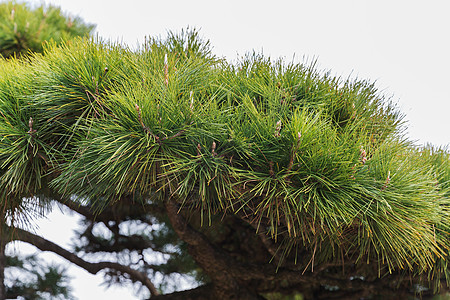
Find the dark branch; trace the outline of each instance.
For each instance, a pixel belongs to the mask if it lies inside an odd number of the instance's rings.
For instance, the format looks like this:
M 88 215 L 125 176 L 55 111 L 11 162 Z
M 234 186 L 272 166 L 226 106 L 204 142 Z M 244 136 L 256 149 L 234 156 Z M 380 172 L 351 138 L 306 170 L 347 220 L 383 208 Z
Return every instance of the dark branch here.
M 213 289 L 211 285 L 204 285 L 193 289 L 182 291 L 172 293 L 163 295 L 155 296 L 151 297 L 151 300 L 210 300 Z
M 147 287 L 152 295 L 160 295 L 153 284 L 146 275 L 127 266 L 112 262 L 102 262 L 92 263 L 84 260 L 75 254 L 68 251 L 56 244 L 39 236 L 18 228 L 14 228 L 6 227 L 11 234 L 10 239 L 15 240 L 22 241 L 33 245 L 43 251 L 50 251 L 64 258 L 82 268 L 92 274 L 96 274 L 103 269 L 112 269 L 129 275 L 133 280 L 141 282 L 145 286 Z
M 173 201 L 166 201 L 166 207 L 167 213 L 173 228 L 179 237 L 189 245 L 188 250 L 192 257 L 202 269 L 206 272 L 213 282 L 214 297 L 225 299 L 236 299 L 241 295 L 250 293 L 245 288 L 241 289 L 240 286 L 230 273 L 231 265 L 230 257 L 222 250 L 211 244 L 207 237 L 190 226 L 179 212 L 178 205 Z

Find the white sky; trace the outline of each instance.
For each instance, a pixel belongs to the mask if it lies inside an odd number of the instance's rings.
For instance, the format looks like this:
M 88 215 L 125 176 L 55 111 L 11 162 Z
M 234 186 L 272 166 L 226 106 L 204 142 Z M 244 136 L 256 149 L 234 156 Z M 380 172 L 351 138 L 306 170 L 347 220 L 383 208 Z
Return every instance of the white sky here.
M 450 73 L 450 17 L 450 0 L 429 0 L 425 1 L 383 0 L 372 1 L 362 0 L 268 1 L 262 0 L 256 1 L 168 0 L 164 1 L 138 0 L 119 1 L 81 0 L 52 0 L 44 2 L 60 5 L 65 12 L 82 17 L 86 22 L 97 24 L 97 33 L 102 37 L 121 41 L 133 47 L 144 40 L 144 36 L 165 36 L 167 30 L 178 31 L 189 26 L 198 28 L 203 37 L 210 40 L 215 54 L 232 59 L 253 50 L 260 51 L 273 58 L 284 57 L 290 62 L 294 55 L 300 62 L 304 56 L 318 59 L 319 68 L 329 70 L 338 75 L 356 77 L 377 82 L 377 86 L 399 104 L 409 123 L 409 137 L 421 144 L 429 142 L 438 145 L 450 144 Z M 74 283 L 76 290 L 75 294 L 80 300 L 99 299 L 136 299 L 129 291 L 114 290 L 108 293 L 95 285 L 101 280 L 100 276 L 92 277 L 78 270 Z M 64 219 L 56 220 L 58 214 L 52 214 L 49 229 L 41 232 L 47 236 L 53 232 L 57 241 L 62 233 L 55 231 L 55 224 L 64 224 Z M 67 228 L 63 234 L 67 237 L 71 229 Z M 30 1 L 37 4 L 43 1 Z

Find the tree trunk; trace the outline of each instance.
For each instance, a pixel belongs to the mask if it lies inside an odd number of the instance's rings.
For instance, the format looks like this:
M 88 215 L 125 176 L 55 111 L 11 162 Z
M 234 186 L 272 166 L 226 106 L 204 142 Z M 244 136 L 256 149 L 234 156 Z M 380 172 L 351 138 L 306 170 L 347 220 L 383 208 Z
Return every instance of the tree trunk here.
M 0 228 L 0 300 L 5 300 L 6 298 L 6 290 L 4 281 L 5 277 L 4 270 L 5 272 L 6 263 L 5 248 L 6 244 L 6 240 L 4 237 L 2 228 Z

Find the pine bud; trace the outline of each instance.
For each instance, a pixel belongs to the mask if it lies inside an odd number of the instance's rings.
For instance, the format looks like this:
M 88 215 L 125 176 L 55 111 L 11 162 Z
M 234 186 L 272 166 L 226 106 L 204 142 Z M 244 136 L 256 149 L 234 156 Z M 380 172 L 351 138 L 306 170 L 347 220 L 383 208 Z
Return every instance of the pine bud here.
M 366 155 L 367 155 L 365 150 L 364 150 L 362 146 L 361 145 L 360 154 L 360 160 L 364 166 L 365 162 L 366 164 L 367 159 Z
M 274 136 L 276 137 L 280 137 L 281 125 L 282 121 L 280 119 L 276 124 L 276 126 Z
M 141 116 L 140 108 L 138 104 L 135 104 L 135 107 L 139 117 Z
M 29 131 L 26 133 L 32 134 L 36 132 L 37 131 L 33 129 L 33 121 L 32 117 L 30 117 L 29 122 Z
M 212 155 L 213 157 L 216 156 L 215 150 L 216 148 L 216 144 L 213 140 L 212 144 L 212 148 L 211 149 Z
M 385 183 L 382 188 L 382 190 L 385 190 L 389 184 L 391 179 L 390 176 L 390 171 L 388 171 L 387 177 Z
M 165 81 L 164 81 L 166 86 L 168 86 L 168 59 L 167 54 L 165 54 L 164 61 L 164 69 Z
M 138 119 L 142 127 L 145 128 L 144 124 L 143 124 L 141 112 L 140 108 L 138 104 L 135 104 L 135 107 L 138 115 Z

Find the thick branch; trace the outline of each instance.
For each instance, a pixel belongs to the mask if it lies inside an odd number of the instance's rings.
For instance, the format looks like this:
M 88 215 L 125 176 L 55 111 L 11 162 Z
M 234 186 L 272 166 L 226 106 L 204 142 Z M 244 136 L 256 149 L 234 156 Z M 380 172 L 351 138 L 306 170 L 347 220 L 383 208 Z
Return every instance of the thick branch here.
M 151 300 L 210 300 L 212 295 L 213 289 L 211 285 L 204 285 L 193 289 L 176 292 L 168 294 L 151 297 Z
M 112 269 L 124 273 L 129 274 L 132 279 L 140 282 L 147 287 L 152 295 L 160 295 L 153 284 L 146 275 L 127 266 L 112 262 L 102 262 L 92 263 L 84 260 L 75 254 L 68 251 L 56 244 L 39 236 L 18 228 L 8 228 L 11 233 L 12 231 L 12 239 L 22 241 L 33 245 L 43 251 L 50 251 L 62 257 L 84 269 L 90 273 L 95 274 L 104 269 Z
M 224 250 L 217 247 L 210 242 L 206 236 L 196 230 L 188 224 L 182 215 L 178 213 L 178 206 L 175 202 L 169 201 L 166 204 L 167 212 L 172 225 L 178 236 L 188 244 L 190 253 L 195 260 L 209 276 L 214 284 L 218 284 L 222 288 L 226 289 L 228 293 L 241 293 L 241 298 L 246 299 L 242 294 L 245 293 L 257 293 L 258 291 L 239 290 L 241 286 L 247 288 L 259 281 L 263 287 L 269 283 L 278 283 L 284 280 L 287 280 L 292 283 L 311 283 L 313 278 L 302 276 L 298 272 L 280 268 L 277 274 L 276 267 L 268 264 L 255 264 L 238 262 L 229 255 Z M 228 298 L 232 300 L 232 295 L 228 294 Z
M 210 277 L 213 282 L 220 282 L 220 288 L 222 291 L 215 290 L 216 296 L 221 296 L 225 297 L 227 293 L 239 291 L 239 286 L 232 276 L 230 276 L 228 263 L 225 257 L 223 257 L 222 253 L 211 244 L 204 235 L 194 229 L 187 223 L 182 215 L 178 214 L 178 207 L 176 203 L 172 201 L 166 201 L 166 207 L 167 213 L 171 223 L 177 235 L 189 245 L 189 251 L 194 259 Z M 229 294 L 228 293 L 229 297 L 234 297 Z
M 189 245 L 189 252 L 193 258 L 197 263 L 208 275 L 212 281 L 213 289 L 212 287 L 214 297 L 221 299 L 263 299 L 254 288 L 254 286 L 249 283 L 258 277 L 253 272 L 261 273 L 261 269 L 255 270 L 254 266 L 251 267 L 251 271 L 246 270 L 247 265 L 238 263 L 222 249 L 217 247 L 210 242 L 207 237 L 190 226 L 184 218 L 179 212 L 177 203 L 173 201 L 167 201 L 166 206 L 167 214 L 174 229 L 178 236 Z
M 279 260 L 281 259 L 279 254 L 277 254 L 278 250 L 278 248 L 270 237 L 265 233 L 260 231 L 258 233 L 258 225 L 254 222 L 250 220 L 248 216 L 247 216 L 243 213 L 238 213 L 237 215 L 245 222 L 251 226 L 255 231 L 264 246 L 271 255 Z

